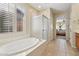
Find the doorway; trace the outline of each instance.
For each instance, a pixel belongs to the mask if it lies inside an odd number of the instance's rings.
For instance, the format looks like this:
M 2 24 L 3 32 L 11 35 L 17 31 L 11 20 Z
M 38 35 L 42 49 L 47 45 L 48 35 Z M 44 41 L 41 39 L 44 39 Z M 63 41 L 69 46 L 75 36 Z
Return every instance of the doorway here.
M 66 39 L 66 20 L 64 16 L 59 16 L 57 17 L 56 18 L 56 38 L 65 39 Z

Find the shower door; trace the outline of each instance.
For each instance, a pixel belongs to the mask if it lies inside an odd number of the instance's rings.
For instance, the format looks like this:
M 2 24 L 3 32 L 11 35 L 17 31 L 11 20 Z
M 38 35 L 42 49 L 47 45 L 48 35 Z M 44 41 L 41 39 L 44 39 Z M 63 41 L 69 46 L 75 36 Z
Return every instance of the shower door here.
M 43 26 L 42 31 L 42 38 L 46 40 L 48 39 L 49 27 L 49 21 L 47 17 L 43 15 L 42 18 L 42 22 Z
M 38 16 L 33 16 L 32 23 L 32 36 L 38 38 L 38 39 L 42 39 L 42 26 L 43 28 L 42 20 L 42 16 L 40 15 Z
M 48 24 L 49 26 L 48 22 L 49 24 L 48 19 L 46 16 L 40 15 L 38 16 L 34 16 L 32 20 L 32 36 L 38 38 L 39 39 L 43 39 L 47 40 L 48 38 L 48 33 L 49 29 L 48 31 L 49 27 Z

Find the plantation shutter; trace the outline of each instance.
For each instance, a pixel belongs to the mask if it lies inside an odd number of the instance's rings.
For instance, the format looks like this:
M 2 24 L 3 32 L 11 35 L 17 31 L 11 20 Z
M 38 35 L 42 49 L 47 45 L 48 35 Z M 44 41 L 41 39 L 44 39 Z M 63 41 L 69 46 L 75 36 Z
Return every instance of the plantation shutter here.
M 12 12 L 9 11 L 9 7 L 8 3 L 0 3 L 0 33 L 8 32 L 12 32 L 13 30 L 12 31 L 13 26 L 12 25 L 13 17 Z

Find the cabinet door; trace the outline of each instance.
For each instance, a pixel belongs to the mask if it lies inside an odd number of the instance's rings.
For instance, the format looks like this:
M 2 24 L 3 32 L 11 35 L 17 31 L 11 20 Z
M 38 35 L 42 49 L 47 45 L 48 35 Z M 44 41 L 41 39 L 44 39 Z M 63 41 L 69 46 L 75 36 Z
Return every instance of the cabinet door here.
M 76 34 L 76 47 L 79 48 L 79 34 Z
M 76 40 L 76 45 L 78 49 L 79 47 L 79 37 L 77 37 Z

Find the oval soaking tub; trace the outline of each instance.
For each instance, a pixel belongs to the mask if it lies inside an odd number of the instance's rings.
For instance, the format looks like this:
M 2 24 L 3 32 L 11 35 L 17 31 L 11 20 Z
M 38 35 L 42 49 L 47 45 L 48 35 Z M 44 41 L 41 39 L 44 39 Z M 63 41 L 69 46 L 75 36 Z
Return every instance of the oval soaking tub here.
M 29 49 L 38 44 L 39 40 L 40 39 L 32 38 L 28 38 L 26 39 L 22 39 L 16 40 L 14 41 L 1 46 L 0 47 L 0 55 L 2 56 L 6 56 L 13 55 L 24 50 L 25 50 Z

